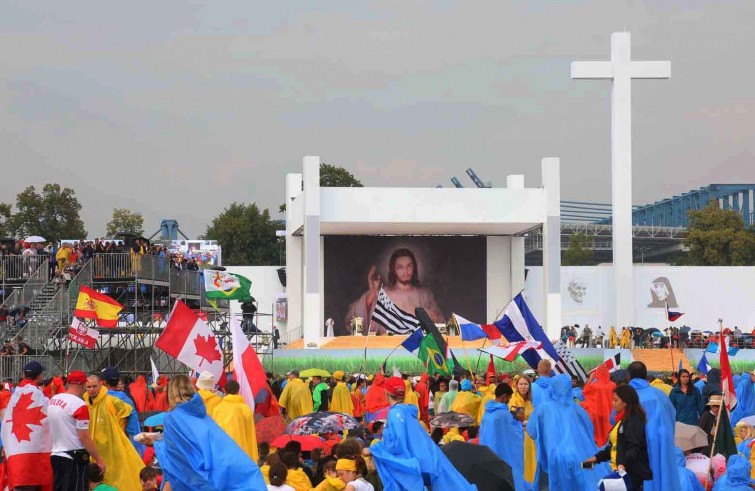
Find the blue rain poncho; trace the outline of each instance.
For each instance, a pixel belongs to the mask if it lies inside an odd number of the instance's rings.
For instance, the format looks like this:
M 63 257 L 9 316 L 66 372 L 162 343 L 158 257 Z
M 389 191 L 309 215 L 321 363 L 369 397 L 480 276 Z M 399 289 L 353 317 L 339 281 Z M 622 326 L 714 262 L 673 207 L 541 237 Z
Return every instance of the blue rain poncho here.
M 704 488 L 695 474 L 692 470 L 686 468 L 686 459 L 682 450 L 678 447 L 676 447 L 675 452 L 681 491 L 704 491 Z
M 477 487 L 466 480 L 454 467 L 445 455 L 424 430 L 418 418 L 418 410 L 416 406 L 408 404 L 396 404 L 390 408 L 383 432 L 382 440 L 370 447 L 374 462 L 385 491 L 416 491 L 425 489 L 425 485 L 431 485 L 434 491 L 476 491 Z
M 644 482 L 644 491 L 680 491 L 680 485 L 676 468 L 676 454 L 674 438 L 676 417 L 674 408 L 668 396 L 661 390 L 651 386 L 646 380 L 638 379 L 631 379 L 630 384 L 637 392 L 647 418 L 646 429 L 649 463 L 654 479 Z
M 743 418 L 755 415 L 755 391 L 749 374 L 743 374 L 740 379 L 735 385 L 737 404 L 731 413 L 731 423 L 733 427 Z
M 726 472 L 718 480 L 713 488 L 713 491 L 752 491 L 750 484 L 751 465 L 749 461 L 743 457 L 738 455 L 732 455 L 728 460 Z
M 511 467 L 516 490 L 527 490 L 524 478 L 524 435 L 521 422 L 514 419 L 507 404 L 497 402 L 493 400 L 487 403 L 485 407 L 485 413 L 482 419 L 479 435 L 479 444 L 488 446 L 505 462 Z
M 536 406 L 528 422 L 527 431 L 536 443 L 537 453 L 538 469 L 548 473 L 550 489 L 576 491 L 596 491 L 600 479 L 612 471 L 607 463 L 597 464 L 593 470 L 581 469 L 581 463 L 596 454 L 598 449 L 594 441 L 594 430 L 588 414 L 583 408 L 574 402 L 570 376 L 561 374 L 550 379 L 549 400 Z M 539 470 L 533 488 L 539 489 Z
M 541 376 L 536 379 L 531 385 L 531 390 L 532 394 L 531 398 L 534 407 L 537 408 L 539 404 L 543 404 L 549 400 L 548 392 L 552 379 L 551 377 Z
M 133 401 L 125 392 L 109 389 L 107 394 L 122 400 L 133 408 L 133 412 L 129 415 L 125 431 L 133 445 L 139 454 L 142 458 L 147 448 L 142 444 L 135 441 L 134 437 L 142 431 L 139 421 L 137 409 Z
M 175 491 L 266 491 L 267 487 L 258 466 L 249 457 L 207 414 L 203 400 L 197 393 L 190 400 L 179 404 L 165 415 L 163 439 L 154 443 L 155 452 L 165 477 Z

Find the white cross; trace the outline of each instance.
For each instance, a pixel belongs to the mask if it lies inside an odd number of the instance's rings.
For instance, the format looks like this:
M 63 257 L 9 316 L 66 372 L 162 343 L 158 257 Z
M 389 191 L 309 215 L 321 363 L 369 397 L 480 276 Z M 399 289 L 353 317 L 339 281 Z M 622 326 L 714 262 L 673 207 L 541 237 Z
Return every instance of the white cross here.
M 635 78 L 646 79 L 670 78 L 671 72 L 670 61 L 631 61 L 631 49 L 630 34 L 626 32 L 611 34 L 611 61 L 579 61 L 571 63 L 571 79 L 612 79 L 612 188 L 613 258 L 615 290 L 615 324 L 617 328 L 633 325 L 634 312 L 634 292 L 632 264 L 632 132 L 631 97 L 631 80 Z

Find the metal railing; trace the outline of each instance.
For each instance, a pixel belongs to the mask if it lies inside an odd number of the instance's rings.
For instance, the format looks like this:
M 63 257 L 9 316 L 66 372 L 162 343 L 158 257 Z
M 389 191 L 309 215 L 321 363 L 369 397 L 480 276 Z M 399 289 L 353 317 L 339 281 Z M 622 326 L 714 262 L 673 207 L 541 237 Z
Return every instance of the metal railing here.
M 22 280 L 31 277 L 38 268 L 42 265 L 47 266 L 49 255 L 43 255 L 26 256 L 18 255 L 7 255 L 2 257 L 2 277 L 3 281 L 14 280 Z
M 0 307 L 4 308 L 8 310 L 11 310 L 20 304 L 20 289 L 14 289 L 12 293 L 6 297 L 4 301 Z
M 29 318 L 28 322 L 18 333 L 26 338 L 31 346 L 42 346 L 48 337 L 70 321 L 70 312 L 68 309 L 68 296 L 66 290 L 61 288 L 56 291 L 54 295 L 44 307 L 36 312 Z
M 44 287 L 48 282 L 49 266 L 45 260 L 30 276 L 21 289 L 20 300 L 21 304 L 29 305 L 33 299 Z
M 170 261 L 165 257 L 146 255 L 141 255 L 126 253 L 107 253 L 105 254 L 95 254 L 91 262 L 93 266 L 92 274 L 94 278 L 128 278 L 137 277 L 167 283 L 170 281 Z
M 201 295 L 203 292 L 202 277 L 200 271 L 175 270 L 175 269 L 170 272 L 170 287 L 171 293 L 182 295 Z
M 0 357 L 0 378 L 4 380 L 9 378 L 15 381 L 23 376 L 23 368 L 29 361 L 38 361 L 46 368 L 50 374 L 55 373 L 52 371 L 53 365 L 53 361 L 51 356 L 45 355 L 4 355 Z
M 71 312 L 75 308 L 81 286 L 83 285 L 88 286 L 92 286 L 93 276 L 93 266 L 94 262 L 90 260 L 78 272 L 68 285 L 66 302 L 67 300 L 66 311 Z

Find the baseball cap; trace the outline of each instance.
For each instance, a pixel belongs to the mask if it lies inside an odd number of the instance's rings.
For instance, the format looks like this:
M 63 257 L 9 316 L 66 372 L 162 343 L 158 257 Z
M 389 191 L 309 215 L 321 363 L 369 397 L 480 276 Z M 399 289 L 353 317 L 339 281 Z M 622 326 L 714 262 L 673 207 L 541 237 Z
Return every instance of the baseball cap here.
M 68 384 L 72 384 L 81 385 L 86 384 L 87 378 L 86 374 L 82 371 L 73 371 L 68 375 L 67 380 Z
M 25 365 L 23 370 L 25 375 L 28 376 L 35 377 L 43 373 L 46 369 L 42 364 L 37 361 L 31 361 Z
M 104 369 L 101 374 L 103 379 L 106 381 L 117 379 L 121 376 L 117 368 L 111 366 Z
M 298 378 L 299 376 L 299 371 L 295 370 L 290 370 L 287 375 L 293 375 L 293 376 Z
M 387 392 L 395 396 L 402 397 L 405 395 L 406 387 L 404 381 L 401 377 L 390 377 L 384 382 L 383 387 Z

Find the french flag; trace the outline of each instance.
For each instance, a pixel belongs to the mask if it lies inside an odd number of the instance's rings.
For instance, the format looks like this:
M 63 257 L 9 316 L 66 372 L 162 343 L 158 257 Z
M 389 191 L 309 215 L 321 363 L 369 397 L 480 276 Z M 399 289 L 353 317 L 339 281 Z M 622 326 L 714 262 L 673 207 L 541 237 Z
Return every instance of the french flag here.
M 667 318 L 669 322 L 673 322 L 677 320 L 682 316 L 685 314 L 683 313 L 669 310 L 668 303 L 666 303 L 666 310 Z

